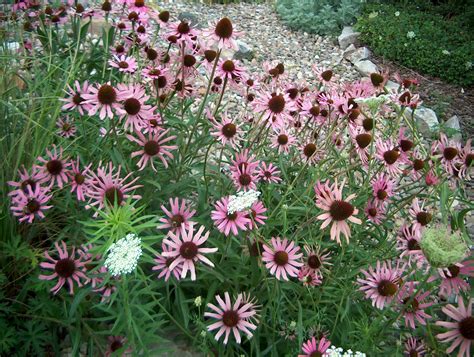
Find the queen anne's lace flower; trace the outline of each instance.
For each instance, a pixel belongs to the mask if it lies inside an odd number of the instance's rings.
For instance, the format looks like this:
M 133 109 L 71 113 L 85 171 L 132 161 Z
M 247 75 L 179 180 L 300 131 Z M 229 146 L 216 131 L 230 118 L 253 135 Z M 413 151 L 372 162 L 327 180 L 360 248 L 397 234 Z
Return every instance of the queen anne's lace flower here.
M 142 254 L 141 244 L 141 240 L 136 234 L 129 234 L 110 246 L 105 264 L 107 268 L 113 276 L 128 274 L 135 270 L 139 259 Z
M 231 214 L 249 209 L 254 203 L 258 201 L 258 197 L 262 194 L 258 191 L 253 190 L 249 190 L 245 192 L 242 191 L 237 193 L 237 195 L 231 195 L 229 198 L 229 202 L 227 208 L 228 214 Z

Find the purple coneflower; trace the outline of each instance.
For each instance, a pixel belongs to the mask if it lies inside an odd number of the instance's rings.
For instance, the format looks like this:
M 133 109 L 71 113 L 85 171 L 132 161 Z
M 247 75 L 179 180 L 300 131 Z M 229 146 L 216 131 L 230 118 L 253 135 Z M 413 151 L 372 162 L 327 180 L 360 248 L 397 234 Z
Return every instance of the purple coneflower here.
M 67 160 L 63 158 L 63 150 L 61 146 L 59 149 L 54 145 L 52 150 L 46 149 L 46 158 L 40 157 L 39 156 L 37 160 L 43 164 L 40 167 L 42 171 L 45 175 L 45 180 L 49 181 L 51 187 L 56 182 L 59 188 L 62 188 L 64 184 L 68 183 L 68 169 L 71 164 Z
M 278 280 L 283 279 L 289 281 L 288 275 L 292 277 L 297 277 L 299 268 L 304 264 L 299 260 L 304 254 L 300 252 L 300 248 L 293 242 L 289 242 L 286 238 L 282 240 L 280 237 L 271 237 L 271 247 L 265 244 L 263 246 L 264 251 L 262 254 L 262 259 L 267 269 L 269 269 L 270 274 L 275 275 Z
M 181 205 L 179 198 L 170 198 L 169 201 L 171 209 L 169 210 L 163 205 L 161 205 L 161 208 L 167 217 L 160 218 L 160 222 L 163 223 L 156 228 L 161 229 L 167 229 L 175 234 L 179 237 L 182 231 L 189 228 L 194 222 L 190 220 L 195 214 L 196 210 L 192 209 L 187 205 L 187 201 L 184 199 L 181 200 Z
M 28 185 L 23 189 L 14 191 L 16 192 L 12 199 L 11 210 L 13 211 L 13 215 L 19 217 L 20 222 L 26 221 L 31 224 L 35 218 L 41 219 L 45 218 L 44 211 L 49 209 L 53 206 L 47 204 L 52 197 L 48 190 L 36 184 L 34 188 L 30 185 Z
M 323 336 L 319 340 L 314 337 L 305 342 L 302 347 L 303 354 L 298 355 L 298 357 L 320 357 L 324 356 L 326 352 L 331 345 L 331 342 Z
M 217 201 L 214 207 L 216 209 L 211 212 L 211 217 L 214 222 L 214 224 L 219 231 L 227 236 L 232 232 L 237 237 L 239 230 L 245 231 L 250 222 L 249 218 L 246 217 L 246 212 L 236 211 L 236 212 L 229 213 L 228 210 L 229 197 L 224 197 Z

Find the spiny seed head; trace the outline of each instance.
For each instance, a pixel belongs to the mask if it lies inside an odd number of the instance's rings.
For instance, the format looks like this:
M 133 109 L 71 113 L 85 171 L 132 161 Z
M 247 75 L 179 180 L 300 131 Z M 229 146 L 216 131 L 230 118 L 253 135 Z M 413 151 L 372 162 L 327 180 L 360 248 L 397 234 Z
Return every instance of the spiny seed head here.
M 425 226 L 430 223 L 432 219 L 432 215 L 430 213 L 422 211 L 423 212 L 419 212 L 416 216 L 417 222 L 421 224 L 423 226 Z
M 213 50 L 205 50 L 204 53 L 205 59 L 209 62 L 213 62 L 217 55 L 217 52 Z
M 123 193 L 120 189 L 115 187 L 111 187 L 105 191 L 105 197 L 107 202 L 112 205 L 116 204 L 119 205 L 123 202 L 124 197 Z
M 299 92 L 297 88 L 291 88 L 286 91 L 291 99 L 293 100 L 296 99 L 297 96 Z
M 85 9 L 83 5 L 79 3 L 76 6 L 76 13 L 80 13 L 84 12 Z
M 119 68 L 123 69 L 127 69 L 129 66 L 128 62 L 124 61 L 120 61 L 118 64 Z
M 129 98 L 124 101 L 124 108 L 126 112 L 130 115 L 135 115 L 139 113 L 141 108 L 141 104 L 139 100 L 135 98 Z
M 384 77 L 381 74 L 377 73 L 371 73 L 370 77 L 372 84 L 376 87 L 380 86 L 383 82 L 384 81 Z
M 278 76 L 279 74 L 279 72 L 277 68 L 274 68 L 269 70 L 269 74 L 274 77 Z
M 368 214 L 372 217 L 376 217 L 377 215 L 377 209 L 375 208 L 372 208 L 368 209 Z
M 282 266 L 286 265 L 288 263 L 289 259 L 288 253 L 285 251 L 279 251 L 274 254 L 274 261 L 277 265 Z
M 108 84 L 103 84 L 99 89 L 97 95 L 98 95 L 98 99 L 101 104 L 108 105 L 112 104 L 116 101 L 117 95 L 116 91 L 115 90 L 112 86 Z
M 389 296 L 393 296 L 398 290 L 398 288 L 396 284 L 388 280 L 384 280 L 380 281 L 377 288 L 378 292 L 380 295 L 385 297 Z
M 370 118 L 367 118 L 363 120 L 363 128 L 367 131 L 371 131 L 373 129 L 374 125 L 374 120 Z
M 287 135 L 283 134 L 279 134 L 281 135 L 278 135 L 277 140 L 278 144 L 281 145 L 285 145 L 287 144 L 289 139 Z
M 307 143 L 303 149 L 303 151 L 304 155 L 308 158 L 310 158 L 315 154 L 316 150 L 317 149 L 315 144 L 313 143 Z
M 337 221 L 341 221 L 345 220 L 350 217 L 353 213 L 354 211 L 354 207 L 349 203 L 345 201 L 339 200 L 335 200 L 331 205 L 329 211 L 332 218 Z
M 381 200 L 385 200 L 388 196 L 388 194 L 386 190 L 385 190 L 379 189 L 381 190 L 378 190 L 376 194 L 378 199 Z
M 121 22 L 116 26 L 121 30 L 124 30 L 126 27 L 125 23 Z
M 248 186 L 252 181 L 251 176 L 247 174 L 244 173 L 239 176 L 239 183 L 243 186 Z
M 157 141 L 151 140 L 147 142 L 146 142 L 144 146 L 144 150 L 146 154 L 150 156 L 154 156 L 159 153 L 160 149 L 160 146 Z
M 311 115 L 315 117 L 319 115 L 320 111 L 320 107 L 318 105 L 314 105 L 309 111 Z
M 280 75 L 284 74 L 285 68 L 283 63 L 278 63 L 276 67 L 275 67 L 278 71 L 278 72 Z
M 409 104 L 411 100 L 411 96 L 410 92 L 407 91 L 400 95 L 399 99 L 400 103 L 407 104 Z
M 215 34 L 219 37 L 223 39 L 228 39 L 232 36 L 233 30 L 233 26 L 231 22 L 228 18 L 224 17 L 217 24 L 215 28 Z
M 187 34 L 189 33 L 191 29 L 188 22 L 184 21 L 183 21 L 178 25 L 177 29 L 180 34 Z
M 214 84 L 217 85 L 221 85 L 223 82 L 222 78 L 218 76 L 216 76 L 213 80 Z
M 283 95 L 275 95 L 270 99 L 268 103 L 268 107 L 270 110 L 272 112 L 276 114 L 282 113 L 285 107 L 285 99 Z
M 167 83 L 167 80 L 165 76 L 159 76 L 157 80 L 157 84 L 158 88 L 162 88 L 166 87 Z
M 473 316 L 469 316 L 462 319 L 459 323 L 459 331 L 462 336 L 466 339 L 471 341 L 474 340 L 474 318 Z
M 443 152 L 443 156 L 446 160 L 450 161 L 454 159 L 458 154 L 458 150 L 454 147 L 446 147 Z
M 135 0 L 135 7 L 144 7 L 145 5 L 145 1 L 143 0 Z
M 357 119 L 357 118 L 360 114 L 360 109 L 356 108 L 354 108 L 349 111 L 349 115 L 348 116 L 351 121 L 353 121 Z
M 360 148 L 364 149 L 365 148 L 370 144 L 372 140 L 372 136 L 368 133 L 361 133 L 363 134 L 358 134 L 355 139 Z
M 29 214 L 33 214 L 39 211 L 41 207 L 41 204 L 36 199 L 33 199 L 29 200 L 25 207 L 25 212 Z
M 148 48 L 147 52 L 146 50 L 147 57 L 149 60 L 154 61 L 158 56 L 158 52 L 155 50 L 151 48 Z
M 332 79 L 333 73 L 333 71 L 331 70 L 326 70 L 321 73 L 321 78 L 326 81 L 328 82 Z
M 55 265 L 55 271 L 60 277 L 65 278 L 69 278 L 74 274 L 76 267 L 75 269 L 75 264 L 74 260 L 67 258 L 66 258 L 59 260 Z
M 317 269 L 321 267 L 321 261 L 317 255 L 313 254 L 308 257 L 307 263 L 309 267 L 313 269 Z
M 172 226 L 176 228 L 181 226 L 184 222 L 185 221 L 184 217 L 180 214 L 176 214 L 171 217 Z
M 190 67 L 194 66 L 196 62 L 196 58 L 192 55 L 188 55 L 190 54 L 186 55 L 185 55 L 183 60 L 184 66 L 189 67 Z
M 198 247 L 195 243 L 188 241 L 182 244 L 180 248 L 180 254 L 183 258 L 187 259 L 191 259 L 195 258 L 198 253 Z
M 240 320 L 239 313 L 233 310 L 228 310 L 224 312 L 222 318 L 222 323 L 228 328 L 235 328 L 235 326 L 237 326 Z
M 170 15 L 169 11 L 161 11 L 158 16 L 161 21 L 166 23 L 167 22 L 169 21 Z
M 235 69 L 235 65 L 233 61 L 231 60 L 226 60 L 222 65 L 222 69 L 226 72 L 233 72 Z
M 416 159 L 414 160 L 413 161 L 413 167 L 415 171 L 419 171 L 423 169 L 425 165 L 425 161 L 420 159 Z
M 405 152 L 409 151 L 413 148 L 414 144 L 413 142 L 407 139 L 404 139 L 400 140 L 400 147 L 404 153 Z
M 80 173 L 76 173 L 74 177 L 74 182 L 75 180 L 76 184 L 81 185 L 85 182 L 85 176 Z
M 133 22 L 138 20 L 139 16 L 137 12 L 133 11 L 129 13 L 128 18 L 129 20 Z
M 232 123 L 227 123 L 229 124 L 225 124 L 222 128 L 222 134 L 227 138 L 233 138 L 237 131 L 237 129 L 236 125 Z
M 52 175 L 58 175 L 62 172 L 63 166 L 62 162 L 59 160 L 54 159 L 49 161 L 48 161 L 46 165 L 47 171 Z
M 141 26 L 138 26 L 136 31 L 139 33 L 143 34 L 146 33 L 146 29 L 143 25 L 139 25 Z
M 383 153 L 383 157 L 386 163 L 390 165 L 394 164 L 398 159 L 400 155 L 400 154 L 398 151 L 394 150 L 389 150 Z
M 176 43 L 178 38 L 176 37 L 178 36 L 172 35 L 171 35 L 167 37 L 167 40 L 171 43 Z

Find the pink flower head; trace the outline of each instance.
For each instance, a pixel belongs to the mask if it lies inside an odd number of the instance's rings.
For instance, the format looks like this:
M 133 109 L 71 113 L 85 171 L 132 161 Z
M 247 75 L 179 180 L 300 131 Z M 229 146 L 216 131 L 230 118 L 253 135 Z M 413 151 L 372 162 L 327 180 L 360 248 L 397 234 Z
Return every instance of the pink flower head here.
M 459 297 L 458 302 L 459 306 L 457 308 L 450 303 L 441 309 L 445 314 L 453 320 L 452 322 L 446 321 L 437 321 L 436 325 L 444 327 L 449 330 L 436 336 L 441 342 L 446 343 L 452 342 L 451 346 L 446 351 L 447 354 L 451 354 L 458 346 L 459 348 L 458 357 L 471 357 L 470 351 L 472 343 L 474 339 L 474 316 L 472 316 L 472 307 L 473 299 L 469 299 L 467 306 L 465 304 L 463 299 Z
M 318 275 L 322 278 L 322 271 L 326 265 L 333 265 L 329 262 L 330 258 L 330 253 L 325 250 L 320 250 L 320 248 L 313 249 L 305 244 L 304 249 L 306 252 L 306 260 L 305 267 L 306 267 L 314 271 Z
M 405 326 L 415 329 L 415 321 L 422 325 L 426 325 L 426 320 L 432 317 L 425 312 L 425 309 L 433 305 L 432 301 L 427 302 L 423 301 L 429 297 L 430 293 L 429 291 L 424 292 L 418 289 L 416 282 L 410 282 L 403 285 L 400 290 L 398 295 L 399 305 L 405 322 Z
M 135 85 L 128 85 L 118 84 L 118 92 L 123 101 L 121 106 L 117 108 L 117 112 L 121 115 L 121 119 L 126 118 L 124 128 L 132 130 L 139 131 L 147 126 L 147 122 L 155 116 L 154 111 L 156 108 L 144 103 L 149 99 L 149 95 L 147 95 L 143 86 L 137 84 Z
M 156 255 L 155 261 L 155 265 L 152 268 L 153 271 L 160 271 L 158 278 L 163 278 L 164 276 L 165 281 L 168 281 L 172 273 L 176 280 L 181 280 L 182 268 L 180 265 L 176 266 L 172 271 L 169 266 L 174 262 L 174 258 L 170 257 L 165 257 L 162 255 Z M 167 244 L 162 243 L 162 251 L 167 253 L 172 252 L 172 249 L 166 245 Z
M 89 87 L 89 92 L 81 95 L 85 100 L 84 105 L 86 106 L 84 107 L 88 112 L 89 116 L 92 116 L 99 112 L 99 117 L 102 121 L 106 117 L 113 119 L 114 112 L 120 108 L 119 101 L 123 98 L 121 98 L 117 89 L 113 87 L 110 83 L 100 85 L 98 84 Z
M 277 183 L 281 182 L 281 178 L 279 177 L 280 171 L 278 168 L 271 163 L 267 165 L 265 162 L 261 162 L 257 174 L 258 172 L 258 177 L 260 181 L 268 183 Z
M 130 348 L 132 347 L 126 348 L 125 343 L 126 345 L 127 340 L 125 337 L 119 336 L 109 336 L 108 339 L 108 343 L 107 350 L 105 354 L 106 357 L 112 356 L 112 355 L 116 356 L 118 351 L 122 352 L 121 353 L 120 357 L 130 356 L 133 350 Z
M 210 42 L 211 46 L 215 45 L 219 49 L 229 49 L 238 50 L 238 45 L 236 39 L 242 33 L 236 31 L 231 21 L 226 16 L 218 21 L 214 24 L 209 24 L 209 29 L 203 31 L 203 36 L 207 38 Z
M 301 147 L 301 159 L 309 164 L 314 164 L 318 162 L 321 158 L 322 152 L 323 154 L 322 150 L 318 149 L 315 143 L 313 142 L 309 142 L 302 146 Z
M 63 99 L 59 99 L 65 103 L 61 109 L 64 110 L 71 110 L 76 109 L 82 115 L 84 115 L 85 105 L 86 107 L 85 98 L 83 98 L 83 94 L 89 93 L 89 83 L 86 81 L 81 84 L 77 79 L 72 87 L 68 85 L 68 89 L 66 92 L 68 96 Z
M 304 343 L 303 342 L 302 350 L 304 354 L 301 354 L 297 356 L 299 357 L 307 357 L 320 356 L 324 356 L 326 352 L 331 345 L 331 342 L 323 336 L 322 338 L 318 340 L 314 337 Z
M 89 202 L 86 208 L 96 207 L 99 209 L 103 209 L 106 204 L 111 205 L 123 205 L 128 198 L 136 199 L 140 199 L 142 196 L 130 194 L 131 192 L 138 188 L 142 187 L 142 185 L 134 185 L 139 178 L 139 177 L 133 178 L 130 182 L 126 183 L 127 179 L 131 177 L 132 173 L 127 174 L 124 178 L 120 178 L 121 166 L 118 166 L 117 172 L 112 162 L 107 165 L 98 167 L 97 172 L 89 171 L 86 176 L 89 184 L 85 195 L 89 198 Z
M 214 222 L 214 224 L 219 231 L 227 236 L 232 232 L 237 237 L 239 230 L 245 231 L 250 223 L 250 219 L 246 217 L 246 212 L 237 211 L 230 213 L 228 211 L 229 197 L 224 197 L 217 201 L 214 207 L 216 209 L 211 212 L 211 217 Z
M 321 284 L 322 282 L 322 275 L 316 273 L 315 270 L 311 269 L 306 266 L 304 266 L 299 270 L 298 275 L 298 280 L 302 282 L 304 286 L 317 286 Z
M 419 198 L 414 198 L 414 199 L 411 206 L 409 210 L 409 213 L 415 221 L 413 225 L 414 230 L 415 229 L 420 230 L 426 226 L 431 222 L 432 218 L 432 214 L 428 211 L 424 209 L 424 206 L 425 202 L 420 206 L 418 199 Z
M 20 222 L 26 221 L 31 224 L 35 218 L 43 219 L 45 216 L 43 211 L 50 209 L 53 206 L 47 205 L 48 201 L 51 199 L 52 195 L 50 195 L 48 190 L 36 184 L 35 187 L 28 185 L 24 189 L 14 191 L 16 192 L 12 199 L 11 211 L 13 211 L 13 215 L 19 217 Z
M 296 106 L 287 93 L 269 93 L 266 91 L 261 91 L 256 99 L 252 102 L 254 106 L 255 111 L 262 113 L 262 118 L 265 122 L 265 125 L 270 126 L 275 130 L 279 129 L 280 130 L 285 128 L 292 119 L 290 113 L 297 110 Z
M 57 146 L 53 145 L 53 150 L 46 149 L 46 158 L 40 157 L 39 156 L 37 160 L 41 162 L 42 165 L 39 166 L 45 175 L 45 180 L 49 181 L 50 185 L 53 186 L 56 182 L 59 188 L 62 188 L 64 184 L 68 182 L 68 169 L 71 164 L 67 160 L 63 158 L 63 150 L 61 146 L 58 151 Z
M 460 263 L 454 264 L 446 268 L 439 268 L 438 273 L 442 280 L 440 286 L 440 293 L 448 295 L 448 296 L 452 294 L 458 295 L 462 291 L 467 291 L 471 288 L 469 282 L 465 280 L 465 277 L 474 277 L 474 260 L 467 260 Z
M 173 159 L 174 157 L 171 151 L 177 149 L 178 147 L 174 145 L 163 145 L 168 142 L 175 139 L 177 136 L 165 136 L 169 133 L 169 129 L 167 130 L 163 130 L 159 132 L 149 132 L 147 136 L 138 131 L 134 133 L 138 136 L 138 138 L 128 134 L 127 137 L 130 140 L 135 142 L 143 148 L 130 154 L 132 158 L 139 156 L 141 156 L 137 164 L 140 171 L 144 169 L 149 161 L 152 168 L 155 172 L 157 171 L 154 165 L 154 158 L 159 158 L 165 167 L 168 168 L 168 159 Z
M 390 262 L 383 262 L 377 261 L 376 267 L 375 271 L 371 266 L 367 271 L 362 270 L 365 279 L 358 278 L 357 281 L 360 286 L 359 290 L 364 292 L 366 298 L 372 300 L 372 305 L 382 310 L 386 304 L 390 304 L 394 298 L 396 298 L 399 287 L 404 270 L 404 267 L 400 267 L 398 262 L 394 268 Z
M 109 65 L 114 68 L 117 68 L 119 72 L 127 73 L 131 74 L 135 72 L 137 68 L 137 63 L 135 59 L 136 58 L 125 56 L 127 55 L 119 55 L 121 56 L 114 55 L 113 59 L 109 61 Z
M 304 265 L 299 259 L 304 255 L 300 252 L 300 248 L 293 242 L 289 242 L 285 237 L 282 241 L 280 237 L 272 237 L 271 240 L 272 245 L 271 247 L 265 244 L 263 246 L 264 251 L 262 254 L 262 259 L 266 267 L 270 272 L 270 274 L 275 275 L 278 280 L 284 279 L 288 281 L 288 275 L 292 277 L 297 277 L 299 268 Z
M 232 303 L 228 292 L 224 292 L 224 300 L 219 295 L 215 296 L 219 306 L 209 303 L 206 305 L 213 311 L 209 312 L 205 312 L 204 316 L 218 320 L 207 327 L 208 331 L 219 330 L 215 336 L 215 341 L 219 340 L 221 336 L 225 334 L 223 343 L 227 344 L 229 336 L 232 333 L 237 343 L 241 344 L 241 337 L 240 332 L 245 333 L 250 339 L 252 336 L 252 331 L 257 328 L 258 316 L 257 307 L 253 301 L 244 294 L 238 294 L 234 303 Z
M 413 356 L 422 357 L 426 354 L 426 350 L 424 345 L 423 342 L 422 342 L 418 340 L 414 337 L 409 337 L 405 343 L 405 350 L 404 352 L 406 357 L 411 357 Z
M 400 156 L 400 152 L 398 148 L 393 145 L 390 139 L 384 141 L 381 139 L 377 139 L 376 144 L 376 158 L 384 164 L 386 170 L 391 176 L 395 176 L 401 174 L 402 170 L 400 166 L 401 160 L 399 160 Z
M 240 140 L 242 139 L 241 135 L 243 133 L 239 125 L 236 124 L 225 115 L 222 115 L 221 121 L 213 121 L 213 126 L 215 131 L 211 132 L 211 135 L 215 137 L 224 145 L 229 144 L 232 148 L 236 149 L 239 145 Z
M 296 138 L 285 130 L 281 130 L 279 131 L 274 133 L 271 140 L 271 145 L 269 145 L 273 148 L 277 148 L 279 154 L 283 153 L 288 154 L 291 148 L 296 140 Z
M 253 170 L 249 169 L 246 167 L 241 168 L 237 167 L 231 170 L 232 177 L 235 187 L 239 190 L 245 190 L 243 191 L 252 190 L 256 190 L 256 185 L 258 178 L 257 173 Z
M 169 201 L 172 210 L 168 210 L 164 205 L 161 205 L 161 209 L 163 210 L 167 217 L 160 218 L 160 222 L 163 223 L 156 228 L 160 229 L 168 229 L 179 237 L 182 231 L 189 228 L 194 222 L 190 220 L 195 214 L 196 210 L 192 209 L 187 205 L 187 201 L 184 199 L 181 200 L 181 205 L 179 198 L 170 198 Z
M 368 133 L 360 126 L 351 125 L 349 127 L 349 131 L 352 142 L 354 145 L 355 149 L 361 160 L 364 165 L 368 165 L 368 157 L 369 153 L 368 152 L 371 147 L 373 140 L 372 134 Z
M 459 154 L 459 157 L 461 164 L 458 174 L 459 177 L 469 180 L 471 177 L 474 165 L 474 152 L 471 147 L 471 145 L 472 139 L 468 139 L 464 147 Z
M 413 259 L 417 264 L 421 264 L 425 261 L 425 257 L 421 249 L 420 244 L 421 238 L 421 234 L 420 230 L 416 229 L 411 225 L 404 224 L 397 236 L 397 250 L 401 251 L 400 258 L 407 256 L 411 262 Z
M 248 226 L 249 230 L 252 230 L 258 227 L 258 225 L 264 225 L 267 218 L 264 214 L 267 210 L 261 201 L 257 201 L 252 204 L 252 205 L 249 210 L 249 212 L 246 216 L 249 220 Z
M 80 161 L 78 156 L 77 160 L 71 160 L 71 169 L 69 174 L 71 181 L 71 192 L 76 192 L 77 199 L 80 201 L 85 201 L 85 194 L 87 190 L 88 185 L 87 174 L 92 164 L 89 165 L 83 169 L 80 168 Z
M 67 138 L 73 137 L 76 133 L 76 127 L 73 121 L 73 120 L 66 116 L 67 117 L 61 118 L 59 118 L 56 123 L 57 128 L 58 126 L 57 134 L 62 137 Z
M 331 240 L 335 240 L 341 245 L 340 235 L 343 233 L 348 244 L 351 233 L 347 221 L 357 224 L 361 224 L 362 223 L 360 219 L 355 217 L 358 211 L 350 202 L 356 196 L 353 194 L 349 195 L 344 201 L 342 197 L 342 193 L 345 181 L 343 181 L 338 189 L 337 179 L 336 181 L 331 187 L 327 183 L 323 185 L 318 182 L 315 187 L 316 197 L 316 206 L 326 212 L 316 218 L 320 220 L 324 220 L 321 229 L 325 228 L 332 223 L 330 232 Z
M 214 265 L 204 254 L 217 252 L 218 248 L 207 248 L 199 247 L 206 242 L 209 236 L 209 232 L 207 232 L 203 235 L 205 227 L 201 226 L 195 234 L 194 229 L 194 225 L 190 225 L 189 228 L 182 231 L 180 237 L 170 231 L 167 238 L 163 239 L 163 243 L 170 247 L 170 251 L 163 251 L 161 256 L 168 258 L 174 258 L 173 262 L 169 265 L 169 270 L 173 271 L 179 264 L 182 269 L 181 278 L 185 279 L 189 270 L 191 275 L 191 280 L 196 280 L 195 262 L 196 263 L 200 261 L 214 268 Z
M 386 206 L 384 203 L 380 204 L 381 203 L 378 204 L 376 200 L 369 200 L 366 206 L 364 211 L 366 215 L 367 219 L 375 224 L 380 224 L 385 220 Z
M 75 281 L 80 288 L 82 286 L 81 279 L 85 280 L 86 284 L 89 280 L 85 274 L 86 270 L 85 266 L 86 262 L 83 261 L 83 256 L 77 252 L 73 246 L 72 252 L 69 255 L 66 244 L 63 240 L 61 243 L 62 249 L 56 241 L 55 245 L 59 258 L 54 260 L 46 250 L 44 254 L 47 260 L 48 261 L 40 263 L 41 268 L 54 271 L 52 275 L 39 275 L 39 280 L 50 280 L 58 278 L 58 282 L 51 290 L 55 295 L 63 286 L 67 281 L 69 288 L 69 293 L 73 295 L 74 283 Z
M 452 175 L 456 167 L 456 164 L 461 162 L 460 161 L 459 155 L 461 151 L 461 144 L 453 140 L 448 139 L 444 133 L 440 133 L 440 141 L 434 143 L 432 150 L 433 154 L 439 153 L 442 165 L 448 173 Z
M 13 196 L 18 194 L 18 191 L 22 191 L 24 193 L 28 193 L 27 187 L 31 186 L 32 191 L 36 189 L 37 185 L 39 185 L 46 180 L 46 175 L 38 166 L 33 166 L 30 173 L 24 166 L 18 170 L 19 181 L 8 181 L 8 185 L 14 188 L 9 194 L 9 196 Z
M 255 155 L 250 154 L 249 149 L 245 149 L 241 152 L 236 154 L 235 156 L 235 160 L 232 160 L 231 164 L 230 169 L 234 171 L 237 171 L 237 169 L 245 169 L 249 172 L 253 172 L 259 165 L 260 161 L 256 159 Z
M 199 34 L 198 30 L 194 29 L 189 22 L 185 21 L 169 23 L 167 27 L 168 31 L 164 38 L 172 43 L 176 43 L 180 45 L 185 45 L 189 47 L 193 47 L 195 40 Z
M 238 60 L 230 60 L 220 59 L 216 69 L 216 75 L 225 80 L 229 81 L 228 83 L 235 84 L 233 85 L 239 84 L 246 81 L 247 77 L 248 77 L 243 66 L 242 67 Z

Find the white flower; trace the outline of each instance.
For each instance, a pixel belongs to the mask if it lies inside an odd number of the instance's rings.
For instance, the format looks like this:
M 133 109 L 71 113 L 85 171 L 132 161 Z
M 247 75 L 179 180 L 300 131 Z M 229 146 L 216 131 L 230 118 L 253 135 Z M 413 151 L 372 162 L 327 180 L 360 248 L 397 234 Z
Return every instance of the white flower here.
M 245 192 L 242 191 L 237 193 L 237 195 L 231 195 L 229 198 L 228 207 L 227 205 L 228 214 L 232 214 L 237 211 L 243 211 L 249 208 L 257 201 L 261 193 L 258 191 L 250 190 Z
M 108 255 L 104 264 L 113 276 L 117 276 L 130 273 L 135 270 L 139 259 L 142 254 L 141 243 L 141 239 L 134 234 L 129 234 L 110 246 L 108 250 Z
M 200 307 L 202 304 L 202 298 L 201 296 L 197 296 L 194 300 L 194 304 L 196 307 Z
M 450 51 L 446 50 L 444 50 L 441 52 L 445 55 L 450 55 Z
M 350 349 L 345 352 L 344 352 L 343 348 L 339 347 L 332 346 L 325 352 L 324 357 L 366 357 L 366 354 L 358 351 L 354 352 Z
M 396 11 L 395 14 L 396 17 L 400 16 L 400 12 L 398 11 Z
M 412 39 L 416 37 L 416 35 L 414 31 L 408 31 L 407 34 L 407 38 Z
M 372 12 L 368 15 L 369 19 L 372 19 L 378 16 L 378 12 L 374 11 L 375 12 Z

